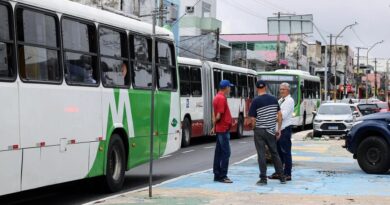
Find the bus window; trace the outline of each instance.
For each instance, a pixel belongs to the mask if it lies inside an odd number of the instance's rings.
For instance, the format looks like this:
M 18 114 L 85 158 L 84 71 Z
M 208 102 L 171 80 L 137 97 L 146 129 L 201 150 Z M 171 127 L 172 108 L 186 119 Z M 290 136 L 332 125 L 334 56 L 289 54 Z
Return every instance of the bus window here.
M 185 66 L 179 66 L 179 70 L 180 84 L 180 95 L 183 96 L 187 96 L 187 97 L 191 95 L 191 88 L 189 67 Z
M 231 87 L 231 93 L 232 95 L 230 96 L 234 97 L 238 97 L 237 91 L 238 79 L 237 81 L 238 77 L 238 74 L 234 73 L 232 73 L 230 82 L 235 85 L 233 86 L 235 87 Z
M 251 99 L 252 98 L 255 96 L 255 78 L 253 76 L 249 76 L 248 79 L 248 95 Z
M 59 50 L 60 50 L 57 37 L 57 20 L 55 15 L 46 14 L 23 8 L 18 8 L 17 11 L 18 49 L 19 54 L 20 76 L 23 81 L 55 82 L 61 82 L 62 76 L 58 60 Z
M 11 20 L 12 18 L 10 12 L 10 8 L 4 5 L 0 4 L 0 80 L 2 79 L 7 80 L 11 80 L 15 78 L 15 73 L 16 75 L 13 59 L 14 52 L 13 45 L 13 41 L 11 29 L 11 24 L 12 26 Z
M 65 79 L 68 84 L 87 85 L 98 85 L 98 80 L 97 54 L 96 43 L 96 29 L 93 23 L 87 24 L 66 18 L 62 20 L 62 34 L 64 50 Z
M 220 81 L 222 80 L 221 75 L 221 71 L 219 70 L 215 70 L 214 68 L 213 72 L 214 84 L 214 93 L 216 94 L 218 92 L 219 88 Z
M 104 86 L 111 87 L 125 87 L 125 88 L 129 86 L 129 78 L 130 78 L 128 66 L 128 60 L 127 43 L 126 32 L 120 32 L 116 31 L 107 28 L 101 27 L 99 30 L 99 36 L 100 58 L 101 56 L 100 65 L 102 73 L 102 81 Z
M 196 67 L 191 67 L 190 71 L 191 85 L 191 92 L 192 96 L 193 96 L 197 97 L 202 96 L 201 76 L 201 72 L 200 68 Z
M 248 96 L 248 82 L 247 75 L 243 74 L 240 74 L 239 76 L 237 88 L 238 90 L 238 97 L 242 97 L 247 98 Z
M 175 81 L 175 77 L 173 76 L 176 76 L 174 60 L 174 51 L 173 46 L 165 42 L 158 42 L 157 44 L 158 60 L 157 58 L 158 74 L 158 85 L 160 89 L 171 90 L 176 89 Z
M 132 60 L 134 65 L 133 68 L 133 77 L 132 81 L 135 88 L 151 88 L 152 84 L 152 78 L 151 55 L 151 40 L 139 35 L 136 35 L 132 36 L 133 41 L 132 50 Z

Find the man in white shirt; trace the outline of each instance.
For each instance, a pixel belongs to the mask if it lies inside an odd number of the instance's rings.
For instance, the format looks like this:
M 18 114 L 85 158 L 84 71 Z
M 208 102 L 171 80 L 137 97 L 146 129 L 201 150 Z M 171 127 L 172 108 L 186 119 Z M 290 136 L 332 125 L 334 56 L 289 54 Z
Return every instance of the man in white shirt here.
M 291 181 L 292 158 L 291 151 L 292 142 L 291 144 L 292 128 L 292 120 L 294 109 L 295 104 L 293 99 L 290 94 L 290 85 L 287 83 L 281 83 L 279 91 L 281 97 L 278 102 L 279 102 L 280 107 L 282 115 L 281 135 L 277 143 L 278 152 L 284 168 L 284 173 L 286 180 Z M 275 173 L 268 178 L 272 179 L 279 179 L 279 176 Z

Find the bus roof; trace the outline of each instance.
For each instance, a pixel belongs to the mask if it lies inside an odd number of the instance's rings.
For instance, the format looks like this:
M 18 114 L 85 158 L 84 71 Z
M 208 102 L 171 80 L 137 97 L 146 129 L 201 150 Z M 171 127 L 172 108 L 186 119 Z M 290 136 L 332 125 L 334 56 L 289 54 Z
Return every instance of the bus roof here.
M 317 76 L 310 75 L 310 73 L 306 71 L 298 70 L 283 69 L 279 69 L 279 70 L 264 72 L 258 72 L 258 75 L 264 74 L 275 75 L 281 74 L 284 75 L 296 75 L 302 77 L 300 78 L 316 81 L 320 81 L 320 78 Z
M 181 64 L 189 65 L 202 66 L 202 61 L 198 59 L 195 59 L 183 57 L 178 57 L 178 63 Z
M 224 71 L 239 72 L 240 73 L 248 73 L 248 71 L 249 69 L 241 67 L 233 66 L 225 64 L 218 63 L 209 61 L 207 61 L 212 68 L 216 68 Z
M 152 35 L 152 25 L 123 15 L 116 14 L 112 12 L 85 5 L 67 0 L 38 0 L 11 0 L 14 2 L 19 2 L 24 4 L 46 9 L 63 14 L 73 16 L 79 18 L 96 22 L 124 29 L 146 35 Z M 160 27 L 156 27 L 156 34 L 161 34 L 167 36 L 158 37 L 166 39 L 173 40 L 173 34 L 168 30 Z

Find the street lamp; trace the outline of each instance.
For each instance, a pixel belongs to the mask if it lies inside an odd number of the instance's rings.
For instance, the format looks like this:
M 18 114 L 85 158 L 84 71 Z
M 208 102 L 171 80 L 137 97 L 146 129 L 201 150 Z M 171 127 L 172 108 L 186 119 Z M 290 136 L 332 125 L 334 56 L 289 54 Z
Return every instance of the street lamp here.
M 366 66 L 368 66 L 368 55 L 369 53 L 375 46 L 384 42 L 384 40 L 382 40 L 380 41 L 375 43 L 367 50 L 366 61 Z M 376 89 L 377 85 L 376 78 L 377 73 L 376 72 L 376 66 L 375 69 L 374 73 L 375 77 L 375 87 L 374 94 L 376 98 Z M 366 94 L 366 99 L 367 97 L 367 92 Z
M 336 103 L 337 92 L 337 88 L 336 84 L 337 84 L 336 76 L 337 72 L 336 73 L 337 61 L 337 52 L 335 54 L 335 60 L 334 77 L 334 100 Z M 336 52 L 337 50 L 337 40 L 344 31 L 348 28 L 353 29 L 351 28 L 359 23 L 357 22 L 354 23 L 349 25 L 348 25 L 343 28 L 341 32 L 339 32 L 335 39 L 335 44 Z M 346 71 L 344 72 L 345 74 L 346 76 Z M 331 50 L 332 52 L 332 47 Z

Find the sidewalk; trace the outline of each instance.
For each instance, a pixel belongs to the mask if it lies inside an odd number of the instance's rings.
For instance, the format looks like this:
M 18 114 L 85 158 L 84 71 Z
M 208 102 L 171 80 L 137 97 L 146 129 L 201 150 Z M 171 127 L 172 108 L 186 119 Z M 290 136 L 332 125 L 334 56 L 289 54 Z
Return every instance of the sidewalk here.
M 285 185 L 280 184 L 278 180 L 269 180 L 267 186 L 256 186 L 259 173 L 256 156 L 229 167 L 229 177 L 235 182 L 231 184 L 214 183 L 212 170 L 178 178 L 154 187 L 154 198 L 148 199 L 148 189 L 132 192 L 96 202 L 96 204 L 140 204 L 193 205 L 208 204 L 212 205 L 229 204 L 241 204 L 245 205 L 258 204 L 274 205 L 279 204 L 322 204 L 326 205 L 337 204 L 390 204 L 390 177 L 386 175 L 368 175 L 362 172 L 357 163 L 347 151 L 342 148 L 343 140 L 319 141 L 303 140 L 309 131 L 305 131 L 293 135 L 293 159 L 294 163 L 293 172 L 293 180 Z M 267 173 L 272 174 L 274 170 L 270 165 Z

